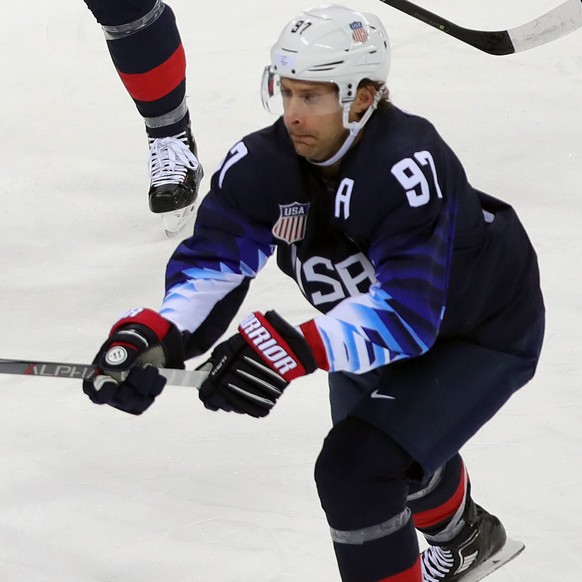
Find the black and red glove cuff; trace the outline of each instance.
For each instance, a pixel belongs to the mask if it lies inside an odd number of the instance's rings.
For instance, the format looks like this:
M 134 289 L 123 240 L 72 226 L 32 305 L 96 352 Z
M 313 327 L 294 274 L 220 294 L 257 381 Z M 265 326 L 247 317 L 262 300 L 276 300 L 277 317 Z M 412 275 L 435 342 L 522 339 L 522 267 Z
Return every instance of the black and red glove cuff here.
M 309 345 L 301 334 L 275 311 L 271 310 L 263 314 L 256 312 L 248 316 L 239 326 L 238 331 L 245 340 L 270 367 L 288 382 L 298 377 L 314 372 L 318 367 Z
M 165 356 L 165 367 L 183 369 L 185 356 L 182 334 L 174 324 L 155 311 L 147 308 L 138 308 L 129 312 L 114 324 L 110 333 L 110 339 L 117 334 L 120 341 L 126 341 L 132 344 L 142 352 L 156 345 L 161 345 Z M 131 331 L 134 331 L 139 338 L 132 339 Z M 144 339 L 147 345 L 139 345 Z

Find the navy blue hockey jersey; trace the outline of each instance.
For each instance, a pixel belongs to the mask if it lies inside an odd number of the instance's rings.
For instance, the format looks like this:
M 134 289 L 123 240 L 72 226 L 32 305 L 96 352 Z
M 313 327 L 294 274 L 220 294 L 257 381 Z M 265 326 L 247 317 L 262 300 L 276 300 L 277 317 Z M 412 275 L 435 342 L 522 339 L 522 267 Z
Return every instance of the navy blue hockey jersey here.
M 224 332 L 239 308 L 252 281 L 275 250 L 279 267 L 296 282 L 304 296 L 322 314 L 301 325 L 322 369 L 360 373 L 402 359 L 422 355 L 440 338 L 462 337 L 503 349 L 503 335 L 526 325 L 543 309 L 535 253 L 512 207 L 472 188 L 458 159 L 428 121 L 391 107 L 386 111 L 376 111 L 366 126 L 362 139 L 343 158 L 338 176 L 331 182 L 322 179 L 319 169 L 296 154 L 281 118 L 269 127 L 248 136 L 234 146 L 212 178 L 210 191 L 200 206 L 193 235 L 180 244 L 167 266 L 167 292 L 160 312 L 185 332 L 187 356 L 192 357 L 209 349 Z

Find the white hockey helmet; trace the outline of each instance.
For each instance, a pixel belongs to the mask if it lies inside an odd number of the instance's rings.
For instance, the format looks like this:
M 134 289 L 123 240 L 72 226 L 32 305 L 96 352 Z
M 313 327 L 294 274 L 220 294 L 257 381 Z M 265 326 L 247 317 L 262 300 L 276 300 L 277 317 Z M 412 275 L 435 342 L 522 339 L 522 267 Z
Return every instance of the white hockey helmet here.
M 386 82 L 390 70 L 391 52 L 387 32 L 378 17 L 372 14 L 356 11 L 341 5 L 331 4 L 310 8 L 299 14 L 286 25 L 271 51 L 271 65 L 266 67 L 263 79 L 262 94 L 263 104 L 267 110 L 271 110 L 270 101 L 277 91 L 280 77 L 315 82 L 332 82 L 338 87 L 339 102 L 344 109 L 348 109 L 355 96 L 359 83 L 365 79 L 381 82 Z

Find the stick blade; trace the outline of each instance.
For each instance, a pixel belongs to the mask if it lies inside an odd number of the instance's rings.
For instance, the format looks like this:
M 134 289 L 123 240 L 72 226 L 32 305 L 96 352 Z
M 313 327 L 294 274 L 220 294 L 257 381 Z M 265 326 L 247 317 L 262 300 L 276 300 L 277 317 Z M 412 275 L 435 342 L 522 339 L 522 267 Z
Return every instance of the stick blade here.
M 515 28 L 508 31 L 511 41 L 516 52 L 520 52 L 534 48 L 561 38 L 579 29 L 582 25 L 582 0 L 569 0 L 541 16 L 537 19 L 521 26 Z

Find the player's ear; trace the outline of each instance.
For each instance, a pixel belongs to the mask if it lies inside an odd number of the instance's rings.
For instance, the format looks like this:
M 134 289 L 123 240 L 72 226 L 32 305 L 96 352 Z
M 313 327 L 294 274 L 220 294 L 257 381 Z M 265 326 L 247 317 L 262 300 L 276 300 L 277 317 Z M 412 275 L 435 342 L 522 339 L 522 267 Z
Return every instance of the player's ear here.
M 368 108 L 373 104 L 377 89 L 371 85 L 363 85 L 358 88 L 352 107 L 352 112 L 358 120 Z

